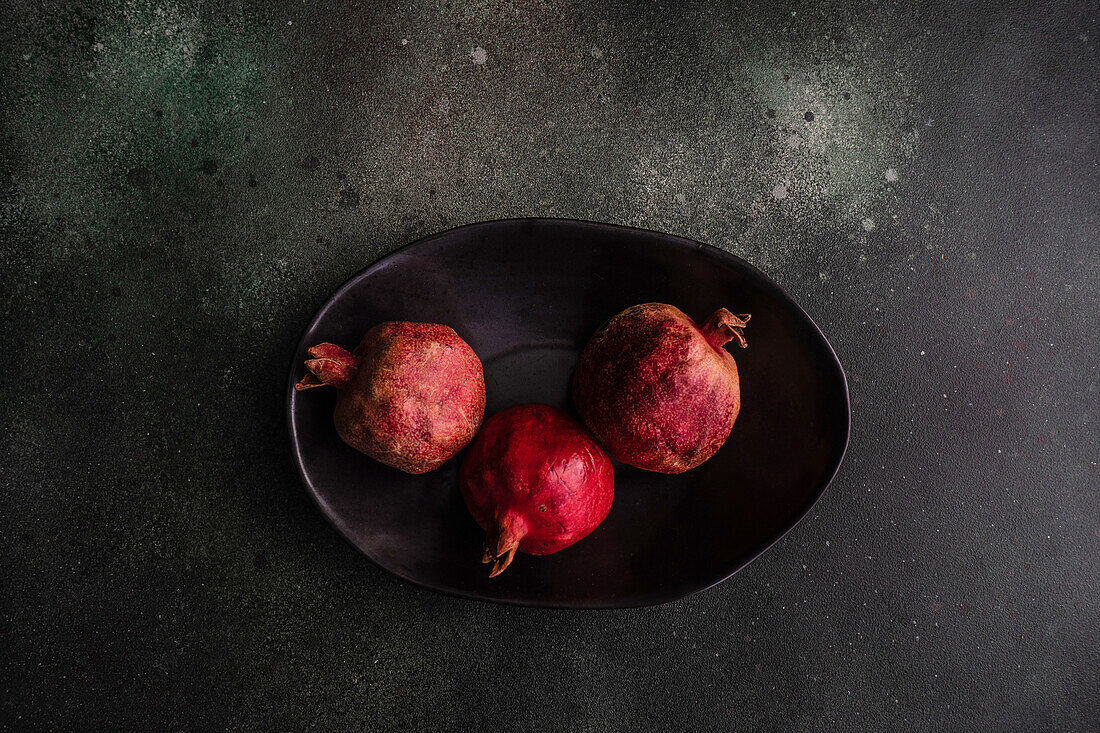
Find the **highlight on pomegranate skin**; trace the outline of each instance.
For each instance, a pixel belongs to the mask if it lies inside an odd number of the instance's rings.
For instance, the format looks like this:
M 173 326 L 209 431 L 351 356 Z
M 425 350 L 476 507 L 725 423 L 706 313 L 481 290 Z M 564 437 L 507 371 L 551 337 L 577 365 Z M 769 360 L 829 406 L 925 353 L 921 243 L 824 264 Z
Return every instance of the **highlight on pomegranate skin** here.
M 486 532 L 482 563 L 491 564 L 490 578 L 499 575 L 510 565 L 517 550 L 533 555 L 546 555 L 562 550 L 587 536 L 604 520 L 611 508 L 614 494 L 613 466 L 609 458 L 591 434 L 582 425 L 558 409 L 542 404 L 521 404 L 506 409 L 488 418 L 468 451 L 458 472 L 459 486 L 472 516 Z
M 633 466 L 660 473 L 677 474 L 693 469 L 712 457 L 727 440 L 741 407 L 737 362 L 723 347 L 732 340 L 742 348 L 748 346 L 743 331 L 751 315 L 736 315 L 721 307 L 701 326 L 672 305 L 648 302 L 628 308 L 611 319 L 592 338 L 582 354 L 573 379 L 573 398 L 583 421 L 617 460 Z
M 328 385 L 338 389 L 333 425 L 346 444 L 382 463 L 414 475 L 437 469 L 473 439 L 484 416 L 485 388 L 482 364 L 472 348 L 446 325 L 411 322 L 385 322 L 369 330 L 353 353 L 331 343 L 318 344 L 307 351 L 312 358 L 304 362 L 309 373 L 294 387 L 298 391 Z

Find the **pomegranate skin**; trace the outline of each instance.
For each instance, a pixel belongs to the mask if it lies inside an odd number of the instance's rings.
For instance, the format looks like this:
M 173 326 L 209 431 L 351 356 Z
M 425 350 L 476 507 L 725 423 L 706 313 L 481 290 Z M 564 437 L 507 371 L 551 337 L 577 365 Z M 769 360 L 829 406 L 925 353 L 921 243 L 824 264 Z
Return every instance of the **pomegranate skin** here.
M 632 466 L 660 473 L 677 474 L 693 469 L 712 457 L 728 438 L 740 409 L 740 388 L 736 360 L 722 347 L 732 339 L 745 348 L 743 329 L 751 316 L 736 316 L 724 308 L 715 312 L 701 327 L 672 305 L 648 302 L 628 308 L 611 319 L 591 338 L 580 359 L 573 378 L 573 400 L 584 422 L 616 459 Z
M 463 460 L 458 476 L 460 489 L 473 518 L 487 533 L 482 563 L 492 563 L 490 578 L 500 574 L 511 562 L 517 549 L 530 555 L 547 555 L 568 547 L 590 534 L 607 516 L 614 498 L 613 464 L 591 434 L 582 425 L 558 409 L 542 404 L 521 404 L 506 409 L 488 418 Z
M 338 389 L 333 421 L 338 434 L 350 446 L 384 464 L 415 475 L 437 469 L 471 441 L 481 424 L 485 405 L 485 390 L 482 364 L 472 349 L 447 325 L 407 322 L 385 322 L 369 330 L 353 353 L 332 344 L 321 344 L 308 350 L 312 358 L 305 363 L 310 372 L 295 388 L 301 390 L 328 384 Z

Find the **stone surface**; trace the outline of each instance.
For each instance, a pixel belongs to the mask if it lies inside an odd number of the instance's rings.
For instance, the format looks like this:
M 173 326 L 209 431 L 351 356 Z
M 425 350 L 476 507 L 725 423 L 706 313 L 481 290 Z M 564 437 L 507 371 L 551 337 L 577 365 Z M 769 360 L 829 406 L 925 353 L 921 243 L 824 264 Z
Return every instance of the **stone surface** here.
M 866 729 L 1097 730 L 1100 526 L 1097 496 L 1098 159 L 1098 12 L 1089 2 L 908 5 L 901 3 L 688 6 L 621 3 L 251 3 L 109 0 L 102 3 L 9 3 L 0 22 L 2 343 L 0 481 L 0 722 L 11 729 L 193 728 L 570 731 Z M 312 508 L 292 469 L 281 414 L 289 355 L 312 310 L 341 282 L 375 258 L 423 235 L 475 220 L 530 215 L 592 219 L 675 232 L 730 250 L 765 270 L 801 302 L 833 342 L 851 377 L 854 427 L 846 465 L 815 511 L 785 540 L 730 581 L 670 606 L 628 611 L 575 613 L 496 607 L 438 596 L 397 581 L 356 554 Z

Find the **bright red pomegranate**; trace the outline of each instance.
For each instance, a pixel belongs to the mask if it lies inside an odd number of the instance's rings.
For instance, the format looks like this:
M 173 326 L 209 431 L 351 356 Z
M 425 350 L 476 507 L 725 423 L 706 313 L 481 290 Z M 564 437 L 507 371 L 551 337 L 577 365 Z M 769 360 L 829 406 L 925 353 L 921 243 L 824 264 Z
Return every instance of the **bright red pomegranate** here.
M 581 356 L 574 378 L 573 397 L 582 419 L 616 459 L 639 468 L 662 473 L 683 473 L 708 460 L 726 442 L 740 409 L 740 389 L 736 362 L 723 346 L 732 339 L 743 349 L 747 346 L 743 331 L 751 316 L 718 309 L 701 327 L 672 305 L 649 303 L 633 306 L 616 315 L 593 336 Z
M 459 485 L 472 516 L 487 533 L 482 563 L 492 563 L 490 577 L 496 577 L 510 565 L 517 549 L 532 555 L 547 555 L 566 548 L 590 534 L 606 517 L 613 501 L 614 485 L 612 462 L 585 427 L 561 411 L 544 404 L 524 404 L 508 408 L 488 418 L 460 466 Z
M 294 387 L 297 391 L 330 384 L 338 390 L 334 419 L 337 432 L 348 445 L 385 464 L 415 475 L 436 469 L 471 441 L 483 420 L 485 392 L 482 364 L 472 349 L 449 326 L 425 323 L 387 322 L 371 328 L 353 353 L 331 343 L 322 343 L 307 350 L 312 358 L 304 363 L 310 372 Z

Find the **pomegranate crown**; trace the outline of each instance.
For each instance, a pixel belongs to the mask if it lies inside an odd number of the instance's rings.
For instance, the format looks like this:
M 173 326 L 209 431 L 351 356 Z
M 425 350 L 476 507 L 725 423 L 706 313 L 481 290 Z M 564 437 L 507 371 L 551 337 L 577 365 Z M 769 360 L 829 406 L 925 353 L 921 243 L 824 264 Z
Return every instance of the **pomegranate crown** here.
M 312 357 L 304 362 L 309 372 L 295 386 L 295 390 L 299 391 L 327 385 L 339 388 L 349 383 L 354 377 L 359 365 L 359 359 L 350 352 L 334 344 L 322 343 L 308 349 L 307 354 Z
M 721 308 L 714 312 L 700 329 L 704 336 L 716 349 L 720 349 L 731 340 L 735 340 L 740 348 L 747 348 L 747 341 L 744 334 L 744 329 L 751 318 L 750 314 L 735 315 L 726 308 Z

